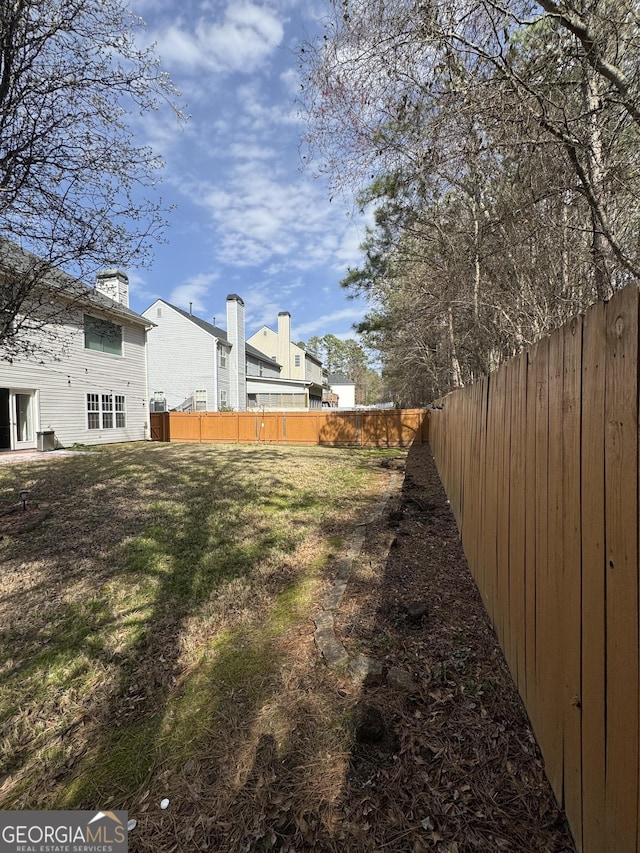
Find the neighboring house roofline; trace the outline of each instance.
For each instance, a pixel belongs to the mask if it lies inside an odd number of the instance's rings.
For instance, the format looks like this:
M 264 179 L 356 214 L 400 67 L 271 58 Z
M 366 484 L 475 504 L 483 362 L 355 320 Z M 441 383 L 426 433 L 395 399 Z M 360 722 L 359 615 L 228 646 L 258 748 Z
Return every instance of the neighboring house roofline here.
M 277 377 L 263 377 L 251 375 L 247 375 L 247 382 L 264 383 L 272 383 L 282 385 L 290 385 L 296 387 L 310 387 L 316 384 L 310 380 L 302 379 L 288 379 Z
M 314 354 L 300 347 L 298 347 L 303 353 L 304 351 L 305 356 L 316 362 L 318 365 L 322 366 L 322 360 L 319 358 Z
M 163 299 L 159 298 L 146 309 L 147 311 L 158 302 L 160 302 L 176 311 L 182 316 L 191 321 L 197 326 L 223 343 L 230 346 L 227 336 L 227 332 L 212 324 L 170 303 Z M 245 343 L 245 353 L 270 364 L 275 364 L 280 367 L 280 364 L 253 346 Z M 232 295 L 231 297 L 244 304 L 240 297 Z
M 37 286 L 46 288 L 54 293 L 57 297 L 75 305 L 79 308 L 89 306 L 116 316 L 135 324 L 150 328 L 155 324 L 148 319 L 106 296 L 95 288 L 87 285 L 79 279 L 59 268 L 51 266 L 47 269 L 47 262 L 28 251 L 14 244 L 5 238 L 0 237 L 0 277 L 3 270 L 10 275 L 29 275 L 42 266 L 43 279 L 36 278 Z
M 329 374 L 328 380 L 330 385 L 355 385 L 355 382 L 341 375 L 335 374 Z
M 260 351 L 253 346 L 249 344 L 245 343 L 245 350 L 247 354 L 266 362 L 266 363 L 273 364 L 277 365 L 278 367 L 282 367 L 282 365 L 274 359 L 268 356 L 264 353 Z
M 159 302 L 174 310 L 185 318 L 191 321 L 197 326 L 226 345 L 231 345 L 227 337 L 227 332 L 201 318 L 194 315 L 163 299 L 159 298 L 146 309 L 147 311 L 152 307 Z

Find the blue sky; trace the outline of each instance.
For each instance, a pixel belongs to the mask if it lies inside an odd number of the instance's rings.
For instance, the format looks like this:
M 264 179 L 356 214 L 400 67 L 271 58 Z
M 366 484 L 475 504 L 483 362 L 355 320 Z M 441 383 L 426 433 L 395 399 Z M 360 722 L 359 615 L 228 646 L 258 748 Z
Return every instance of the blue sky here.
M 296 51 L 300 42 L 317 33 L 324 6 L 293 0 L 228 0 L 132 0 L 131 9 L 147 22 L 146 38 L 157 43 L 157 52 L 181 94 L 189 121 L 181 126 L 165 111 L 146 119 L 140 132 L 166 162 L 161 193 L 165 202 L 176 205 L 166 235 L 169 243 L 156 247 L 154 264 L 150 270 L 129 270 L 132 310 L 142 311 L 158 296 L 198 315 L 225 327 L 225 295 L 237 292 L 245 301 L 247 336 L 265 323 L 275 328 L 278 311 L 290 311 L 294 341 L 331 333 L 343 338 L 355 336 L 351 326 L 365 314 L 364 302 L 350 300 L 338 284 L 349 266 L 358 265 L 364 228 L 345 200 L 338 196 L 330 203 L 327 182 L 314 176 L 312 168 L 301 170 L 301 138 L 305 129 L 295 101 L 300 85 Z

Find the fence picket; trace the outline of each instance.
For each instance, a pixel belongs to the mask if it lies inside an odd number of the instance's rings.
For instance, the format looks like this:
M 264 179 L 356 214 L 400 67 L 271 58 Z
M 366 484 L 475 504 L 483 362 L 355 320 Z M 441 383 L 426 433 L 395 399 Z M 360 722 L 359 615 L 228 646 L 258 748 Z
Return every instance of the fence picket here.
M 606 623 L 607 627 L 606 676 L 607 687 L 606 744 L 606 850 L 615 853 L 634 849 L 637 844 L 638 814 L 638 503 L 638 288 L 628 288 L 618 294 L 608 303 L 606 331 L 607 353 L 605 397 Z
M 582 600 L 581 577 L 581 491 L 580 482 L 582 318 L 578 317 L 564 327 L 562 396 L 561 400 L 563 461 L 561 544 L 561 555 L 563 574 L 558 600 L 562 608 L 560 622 L 560 640 L 562 672 L 561 703 L 563 742 L 562 755 L 564 804 L 575 841 L 580 850 L 582 843 L 582 753 L 581 674 L 581 610 Z

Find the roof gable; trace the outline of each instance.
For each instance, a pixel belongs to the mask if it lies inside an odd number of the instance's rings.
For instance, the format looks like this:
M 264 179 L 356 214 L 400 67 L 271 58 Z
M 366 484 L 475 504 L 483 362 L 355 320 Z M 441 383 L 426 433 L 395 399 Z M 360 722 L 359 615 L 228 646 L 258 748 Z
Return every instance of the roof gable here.
M 159 302 L 173 310 L 184 318 L 190 321 L 199 328 L 224 343 L 230 345 L 225 331 L 214 325 L 170 303 L 163 299 L 157 299 L 155 305 Z
M 88 310 L 93 308 L 138 325 L 142 325 L 147 328 L 154 325 L 151 321 L 118 302 L 113 300 L 93 287 L 88 286 L 78 279 L 57 267 L 47 267 L 47 263 L 32 253 L 19 247 L 4 238 L 0 237 L 0 277 L 3 269 L 8 273 L 20 275 L 32 275 L 40 267 L 42 272 L 38 274 L 37 285 L 46 288 L 61 299 L 70 301 Z
M 160 302 L 175 311 L 184 318 L 190 321 L 199 328 L 227 345 L 231 346 L 227 336 L 227 332 L 212 324 L 162 299 L 156 300 L 156 302 Z M 253 346 L 245 342 L 245 350 L 246 354 L 251 356 L 266 363 L 280 365 L 271 358 Z

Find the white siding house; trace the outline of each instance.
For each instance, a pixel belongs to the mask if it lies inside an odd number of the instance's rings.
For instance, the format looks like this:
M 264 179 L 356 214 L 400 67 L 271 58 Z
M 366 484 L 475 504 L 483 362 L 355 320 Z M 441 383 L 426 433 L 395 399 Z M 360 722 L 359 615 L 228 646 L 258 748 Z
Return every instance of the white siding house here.
M 328 379 L 330 389 L 338 398 L 338 407 L 342 409 L 351 409 L 355 408 L 355 384 L 352 380 L 348 379 L 341 375 L 335 374 L 331 374 Z
M 224 331 L 213 325 L 159 298 L 142 315 L 155 324 L 148 336 L 148 376 L 151 407 L 153 411 L 176 410 L 193 410 L 218 411 L 230 407 L 230 363 L 231 345 Z
M 57 272 L 52 300 L 63 300 L 66 281 L 74 294 L 73 303 L 65 308 L 54 329 L 46 325 L 30 334 L 37 345 L 37 357 L 16 356 L 0 358 L 0 450 L 34 449 L 39 446 L 68 446 L 75 443 L 94 444 L 145 439 L 149 437 L 146 373 L 146 331 L 149 325 L 146 319 L 128 309 L 128 279 L 123 272 L 112 270 L 99 275 L 97 285 L 102 291 L 86 287 L 72 277 Z M 10 250 L 14 267 L 31 256 L 13 246 Z M 4 244 L 0 249 L 4 254 L 2 266 L 8 268 Z M 117 294 L 118 301 L 105 296 L 104 291 Z
M 267 353 L 245 340 L 244 301 L 233 293 L 226 300 L 227 332 L 159 298 L 142 314 L 155 324 L 148 336 L 148 370 L 151 407 L 153 411 L 176 410 L 194 411 L 200 409 L 209 411 L 259 409 L 308 409 L 310 404 L 310 382 L 300 378 L 285 377 L 276 353 Z

